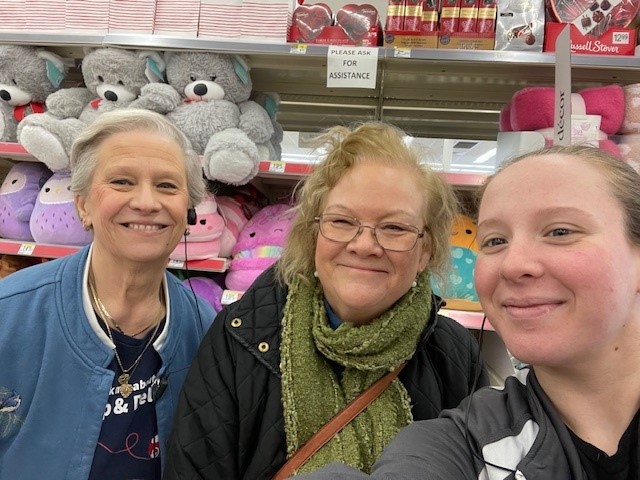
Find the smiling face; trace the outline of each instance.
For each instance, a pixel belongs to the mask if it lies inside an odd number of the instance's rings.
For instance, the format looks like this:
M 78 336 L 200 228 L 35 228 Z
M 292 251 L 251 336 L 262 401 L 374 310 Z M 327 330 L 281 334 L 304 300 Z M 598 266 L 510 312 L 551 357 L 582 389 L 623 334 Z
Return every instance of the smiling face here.
M 612 194 L 602 171 L 577 157 L 557 154 L 524 159 L 508 167 L 494 178 L 488 185 L 479 210 L 478 237 L 479 252 L 475 272 L 476 289 L 485 312 L 513 355 L 527 363 L 550 366 L 590 365 L 600 355 L 610 354 L 624 348 L 639 331 L 640 251 L 627 238 L 622 207 Z
M 386 251 L 375 240 L 372 229 L 366 229 L 348 244 L 330 241 L 318 233 L 315 254 L 315 266 L 326 298 L 332 308 L 343 321 L 359 324 L 367 323 L 387 310 L 404 294 L 409 290 L 418 273 L 425 269 L 429 258 L 429 251 L 424 249 L 424 238 L 419 239 L 413 250 L 404 252 Z M 415 226 L 421 230 L 424 226 L 422 203 L 423 197 L 410 171 L 369 162 L 358 164 L 348 170 L 328 195 L 322 213 L 336 213 L 358 218 L 363 225 L 374 226 L 381 222 L 397 222 Z
M 98 150 L 98 159 L 88 194 L 75 196 L 80 216 L 94 228 L 94 254 L 110 256 L 114 261 L 149 262 L 167 262 L 170 253 L 178 243 L 186 228 L 186 213 L 188 206 L 188 190 L 182 153 L 178 145 L 158 134 L 147 131 L 135 131 L 115 134 L 103 141 Z

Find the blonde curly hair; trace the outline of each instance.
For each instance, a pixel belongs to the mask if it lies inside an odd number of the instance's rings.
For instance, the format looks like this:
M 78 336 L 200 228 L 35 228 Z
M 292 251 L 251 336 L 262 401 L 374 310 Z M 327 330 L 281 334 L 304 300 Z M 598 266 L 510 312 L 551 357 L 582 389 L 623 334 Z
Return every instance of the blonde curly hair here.
M 319 232 L 315 217 L 322 213 L 329 193 L 350 168 L 360 163 L 376 163 L 409 169 L 413 172 L 423 194 L 424 223 L 428 229 L 421 248 L 431 248 L 431 256 L 427 269 L 444 280 L 449 263 L 449 239 L 454 218 L 458 210 L 458 202 L 450 186 L 445 183 L 436 172 L 421 162 L 418 153 L 407 145 L 405 133 L 396 127 L 380 122 L 367 122 L 351 128 L 338 126 L 317 137 L 316 143 L 328 151 L 326 156 L 296 190 L 296 213 L 283 254 L 276 266 L 276 276 L 283 284 L 290 285 L 297 279 L 307 281 L 315 269 L 314 261 L 317 237 Z

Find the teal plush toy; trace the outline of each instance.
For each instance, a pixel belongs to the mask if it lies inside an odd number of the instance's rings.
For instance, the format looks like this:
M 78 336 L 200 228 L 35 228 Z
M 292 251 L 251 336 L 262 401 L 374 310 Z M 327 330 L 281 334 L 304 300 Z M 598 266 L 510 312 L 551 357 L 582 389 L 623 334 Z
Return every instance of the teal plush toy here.
M 435 293 L 446 300 L 446 308 L 458 310 L 480 311 L 481 307 L 475 290 L 473 278 L 477 253 L 477 245 L 476 241 L 477 227 L 470 217 L 460 214 L 454 222 L 450 239 L 451 269 L 444 286 L 436 280 L 432 281 L 432 287 Z

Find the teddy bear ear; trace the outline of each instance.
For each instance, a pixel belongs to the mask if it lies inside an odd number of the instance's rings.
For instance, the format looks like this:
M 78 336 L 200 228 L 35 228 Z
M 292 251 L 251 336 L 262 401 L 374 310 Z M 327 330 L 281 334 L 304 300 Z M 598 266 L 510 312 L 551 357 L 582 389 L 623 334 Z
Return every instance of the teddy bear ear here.
M 137 54 L 142 58 L 146 58 L 146 65 L 145 74 L 148 80 L 153 83 L 164 82 L 164 74 L 166 67 L 165 59 L 163 57 L 162 53 L 155 51 L 141 51 Z
M 232 58 L 234 69 L 237 75 L 244 84 L 247 85 L 250 83 L 250 78 L 249 73 L 250 67 L 246 58 L 242 56 L 238 55 L 233 55 Z
M 61 57 L 47 50 L 39 50 L 36 55 L 46 62 L 46 67 L 47 77 L 49 81 L 55 88 L 59 87 L 67 72 L 67 69 L 66 65 Z

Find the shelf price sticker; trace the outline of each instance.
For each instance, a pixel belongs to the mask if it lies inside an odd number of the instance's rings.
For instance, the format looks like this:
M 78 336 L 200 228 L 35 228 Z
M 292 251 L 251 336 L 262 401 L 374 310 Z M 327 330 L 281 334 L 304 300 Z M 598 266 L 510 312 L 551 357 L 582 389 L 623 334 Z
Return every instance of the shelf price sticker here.
M 338 45 L 332 45 L 328 47 L 327 58 L 327 88 L 361 88 L 376 89 L 376 84 L 378 61 L 378 47 L 361 47 Z
M 272 173 L 285 173 L 286 163 L 282 161 L 270 161 L 268 171 Z
M 290 52 L 292 54 L 301 54 L 303 55 L 307 53 L 307 45 L 302 43 L 296 43 L 291 45 Z
M 29 256 L 33 255 L 36 245 L 37 244 L 28 243 L 24 243 L 20 245 L 20 246 L 17 253 L 18 255 Z
M 401 47 L 394 47 L 394 57 L 397 58 L 411 58 L 411 48 Z

